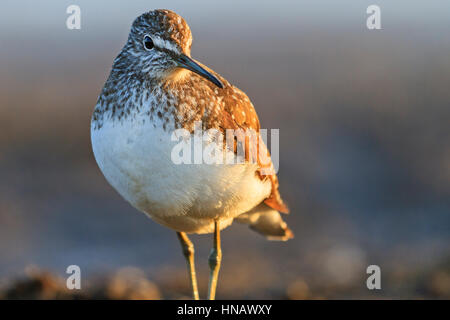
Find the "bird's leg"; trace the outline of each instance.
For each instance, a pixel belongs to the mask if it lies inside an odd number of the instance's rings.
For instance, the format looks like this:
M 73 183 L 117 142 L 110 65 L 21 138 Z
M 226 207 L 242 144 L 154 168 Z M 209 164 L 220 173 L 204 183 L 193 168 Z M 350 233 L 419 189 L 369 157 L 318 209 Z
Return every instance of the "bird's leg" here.
M 185 232 L 177 232 L 177 235 L 182 247 L 184 257 L 185 256 L 188 268 L 188 271 L 192 287 L 193 297 L 195 300 L 199 300 L 199 296 L 197 283 L 195 267 L 194 258 L 194 247 L 192 243 Z
M 214 245 L 211 251 L 209 258 L 210 276 L 209 280 L 208 295 L 208 300 L 214 300 L 215 296 L 218 278 L 219 271 L 221 263 L 222 255 L 221 247 L 220 234 L 219 222 L 215 219 L 214 226 L 215 224 L 214 239 Z

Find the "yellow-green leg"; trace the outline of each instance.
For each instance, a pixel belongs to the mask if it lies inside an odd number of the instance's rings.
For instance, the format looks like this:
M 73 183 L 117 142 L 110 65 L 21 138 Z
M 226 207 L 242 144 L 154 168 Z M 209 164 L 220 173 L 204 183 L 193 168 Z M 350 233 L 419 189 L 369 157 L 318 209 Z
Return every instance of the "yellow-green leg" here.
M 215 298 L 218 276 L 220 268 L 222 256 L 219 224 L 217 220 L 215 222 L 214 240 L 214 244 L 209 257 L 210 276 L 209 280 L 208 295 L 208 300 L 214 300 Z
M 194 300 L 199 300 L 199 296 L 197 283 L 195 267 L 194 258 L 194 247 L 192 243 L 188 237 L 185 232 L 177 232 L 177 235 L 182 247 L 183 253 L 186 259 L 189 274 L 190 278 L 193 295 Z

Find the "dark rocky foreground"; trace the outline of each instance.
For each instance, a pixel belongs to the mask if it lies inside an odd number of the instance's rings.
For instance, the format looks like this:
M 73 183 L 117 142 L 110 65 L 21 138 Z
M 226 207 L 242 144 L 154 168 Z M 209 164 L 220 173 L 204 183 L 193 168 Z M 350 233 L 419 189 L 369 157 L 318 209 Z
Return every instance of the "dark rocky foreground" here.
M 0 299 L 99 299 L 114 300 L 118 299 L 133 300 L 189 299 L 189 289 L 187 285 L 187 280 L 180 272 L 174 272 L 173 277 L 163 276 L 159 279 L 150 279 L 142 270 L 130 267 L 121 269 L 114 273 L 84 281 L 81 290 L 67 290 L 65 279 L 60 276 L 33 267 L 27 269 L 24 275 L 4 283 L 0 290 Z M 409 275 L 403 274 L 389 275 L 382 287 L 391 287 L 387 281 L 396 285 L 397 290 L 385 289 L 379 292 L 370 292 L 357 286 L 324 286 L 309 284 L 303 279 L 297 279 L 291 283 L 284 289 L 267 289 L 263 295 L 255 290 L 237 290 L 235 286 L 229 285 L 224 281 L 219 284 L 219 299 L 249 299 L 253 298 L 302 300 L 307 299 L 335 299 L 339 298 L 356 299 L 364 298 L 371 299 L 387 298 L 430 299 L 450 299 L 450 269 L 448 264 L 419 274 Z M 206 292 L 206 288 L 200 285 L 201 292 Z

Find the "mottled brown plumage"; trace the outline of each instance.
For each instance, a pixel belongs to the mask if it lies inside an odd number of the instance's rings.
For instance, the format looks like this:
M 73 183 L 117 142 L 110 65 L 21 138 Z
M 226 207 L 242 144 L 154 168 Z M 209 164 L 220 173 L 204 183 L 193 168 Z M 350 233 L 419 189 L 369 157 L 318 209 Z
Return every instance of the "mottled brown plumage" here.
M 197 63 L 216 77 L 223 83 L 223 89 L 197 74 L 189 71 L 180 82 L 173 80 L 173 73 L 180 72 L 170 60 L 162 59 L 144 62 L 138 58 L 136 53 L 142 50 L 142 34 L 151 33 L 174 45 L 173 49 L 190 56 L 190 51 L 192 43 L 192 35 L 189 27 L 183 18 L 170 10 L 156 10 L 144 14 L 137 18 L 133 23 L 128 41 L 114 62 L 113 69 L 98 100 L 93 116 L 93 121 L 96 128 L 102 127 L 104 117 L 108 117 L 115 121 L 119 121 L 140 111 L 147 100 L 151 105 L 147 112 L 149 121 L 157 117 L 163 120 L 163 129 L 170 130 L 184 128 L 193 133 L 195 121 L 201 121 L 204 129 L 218 129 L 225 135 L 225 129 L 234 129 L 253 130 L 258 134 L 260 129 L 259 120 L 253 105 L 247 95 L 214 71 L 198 62 Z M 279 184 L 275 174 L 264 174 L 258 173 L 261 179 L 270 179 L 272 183 L 272 195 L 264 202 L 275 209 L 285 214 L 289 211 L 278 191 Z M 158 70 L 164 70 L 163 77 L 157 79 L 142 71 L 146 69 L 148 63 Z M 261 140 L 257 146 L 268 153 L 264 144 Z M 155 99 L 149 99 L 149 94 L 153 94 Z M 118 88 L 129 88 L 126 90 L 118 90 Z M 268 168 L 267 164 L 260 167 Z M 161 48 L 168 52 L 168 48 Z

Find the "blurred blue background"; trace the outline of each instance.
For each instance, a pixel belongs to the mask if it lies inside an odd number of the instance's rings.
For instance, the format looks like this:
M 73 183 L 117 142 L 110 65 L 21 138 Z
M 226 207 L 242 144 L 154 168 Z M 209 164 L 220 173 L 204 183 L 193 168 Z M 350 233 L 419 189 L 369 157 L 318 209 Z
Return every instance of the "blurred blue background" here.
M 177 297 L 173 292 L 187 293 L 189 289 L 183 258 L 174 232 L 154 223 L 127 204 L 107 183 L 96 166 L 90 147 L 90 116 L 113 60 L 125 42 L 133 19 L 145 11 L 160 8 L 172 9 L 186 19 L 194 35 L 192 56 L 215 70 L 248 94 L 256 107 L 263 128 L 280 128 L 280 186 L 292 212 L 286 219 L 297 237 L 286 243 L 268 242 L 242 225 L 235 224 L 223 233 L 224 258 L 217 298 L 450 298 L 450 36 L 450 2 L 446 1 L 260 1 L 256 2 L 168 1 L 103 1 L 1 1 L 0 17 L 0 287 L 23 275 L 26 266 L 35 265 L 63 277 L 67 265 L 79 264 L 87 283 L 129 265 L 140 269 L 161 288 L 163 297 Z M 197 260 L 202 288 L 206 287 L 207 257 L 212 241 L 211 236 L 192 236 L 197 248 Z M 366 289 L 366 267 L 371 264 L 380 265 L 383 277 L 381 293 Z M 366 29 L 366 8 L 372 4 L 380 5 L 382 30 Z M 66 9 L 71 3 L 81 6 L 81 30 L 68 30 Z

